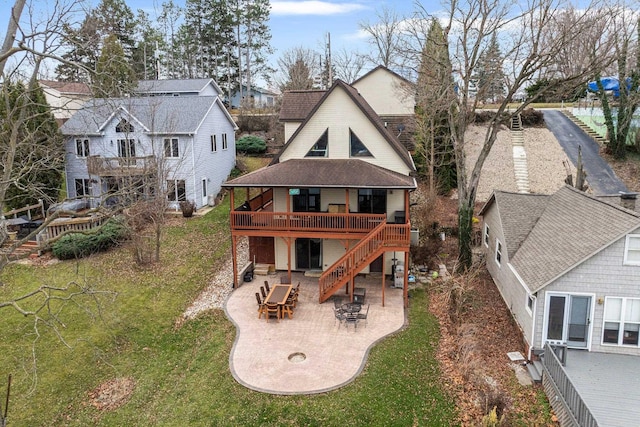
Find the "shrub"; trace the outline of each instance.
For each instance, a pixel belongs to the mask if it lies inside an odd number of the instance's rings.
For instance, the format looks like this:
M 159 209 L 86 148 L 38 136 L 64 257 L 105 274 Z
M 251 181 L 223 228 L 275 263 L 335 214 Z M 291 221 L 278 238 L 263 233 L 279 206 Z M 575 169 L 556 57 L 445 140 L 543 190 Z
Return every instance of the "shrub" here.
M 80 258 L 106 250 L 116 245 L 128 237 L 128 231 L 120 219 L 111 219 L 95 232 L 90 234 L 76 233 L 71 233 L 64 236 L 55 242 L 52 248 L 52 252 L 55 257 L 62 260 Z
M 236 143 L 236 150 L 243 153 L 250 154 L 261 154 L 265 152 L 267 148 L 266 142 L 262 138 L 252 135 L 248 135 L 240 138 Z
M 181 211 L 184 217 L 191 217 L 195 211 L 196 209 L 196 205 L 194 201 L 182 201 L 179 203 Z
M 522 124 L 525 126 L 544 126 L 544 117 L 543 112 L 536 110 L 532 108 L 528 108 L 523 110 L 521 114 Z

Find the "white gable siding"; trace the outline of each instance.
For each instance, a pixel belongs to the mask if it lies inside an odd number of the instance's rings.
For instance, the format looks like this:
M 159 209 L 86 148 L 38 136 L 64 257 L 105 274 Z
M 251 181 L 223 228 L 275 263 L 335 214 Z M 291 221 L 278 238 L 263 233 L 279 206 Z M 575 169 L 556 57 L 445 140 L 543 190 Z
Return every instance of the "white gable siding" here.
M 358 81 L 353 85 L 360 93 L 377 113 L 382 116 L 389 115 L 410 115 L 414 114 L 415 101 L 411 90 L 403 80 L 384 69 L 377 69 L 377 70 Z
M 286 143 L 289 139 L 295 132 L 299 126 L 300 126 L 301 122 L 285 122 L 284 125 L 284 140 Z
M 527 311 L 526 306 L 528 292 L 519 281 L 508 264 L 509 258 L 501 223 L 500 224 L 497 205 L 494 203 L 486 212 L 483 218 L 483 225 L 482 229 L 484 233 L 485 225 L 489 225 L 489 244 L 487 249 L 484 243 L 484 234 L 482 234 L 482 248 L 485 252 L 486 266 L 492 277 L 505 303 L 512 313 L 516 321 L 522 330 L 525 340 L 530 344 L 532 343 L 531 329 L 533 322 L 532 315 Z M 501 261 L 500 266 L 496 261 L 496 246 L 498 240 L 502 243 Z
M 357 157 L 362 160 L 384 168 L 408 175 L 410 170 L 407 166 L 361 110 L 355 106 L 348 94 L 341 90 L 334 90 L 281 155 L 280 161 L 304 158 L 308 152 L 328 127 L 329 130 L 328 157 L 332 159 L 350 159 L 350 128 L 354 132 L 372 154 L 374 157 Z
M 601 345 L 604 308 L 604 304 L 597 304 L 598 299 L 608 297 L 640 297 L 640 267 L 623 265 L 623 259 L 625 247 L 625 239 L 624 237 L 567 273 L 545 288 L 538 299 L 539 313 L 537 322 L 540 326 L 536 336 L 536 344 L 540 345 L 543 334 L 542 328 L 544 317 L 544 292 L 591 293 L 595 294 L 595 303 L 594 317 L 591 322 L 592 330 L 591 351 L 624 354 L 640 355 L 640 348 L 624 346 Z M 640 233 L 640 228 L 632 233 Z

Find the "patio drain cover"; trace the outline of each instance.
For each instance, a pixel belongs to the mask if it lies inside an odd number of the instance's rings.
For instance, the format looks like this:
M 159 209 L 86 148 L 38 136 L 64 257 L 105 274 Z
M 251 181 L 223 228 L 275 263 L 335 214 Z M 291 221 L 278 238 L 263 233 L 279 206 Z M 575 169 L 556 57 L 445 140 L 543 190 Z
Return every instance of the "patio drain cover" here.
M 306 355 L 304 353 L 298 352 L 296 352 L 289 355 L 288 358 L 289 361 L 294 363 L 298 363 L 302 362 L 306 359 Z

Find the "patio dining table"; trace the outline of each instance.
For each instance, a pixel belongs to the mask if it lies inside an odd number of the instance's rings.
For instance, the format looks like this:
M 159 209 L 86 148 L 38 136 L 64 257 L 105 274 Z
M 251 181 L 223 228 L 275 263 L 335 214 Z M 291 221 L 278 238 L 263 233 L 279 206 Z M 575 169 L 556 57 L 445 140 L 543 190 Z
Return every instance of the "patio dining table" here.
M 276 284 L 272 286 L 270 291 L 266 298 L 266 303 L 282 305 L 285 303 L 292 289 L 292 284 Z

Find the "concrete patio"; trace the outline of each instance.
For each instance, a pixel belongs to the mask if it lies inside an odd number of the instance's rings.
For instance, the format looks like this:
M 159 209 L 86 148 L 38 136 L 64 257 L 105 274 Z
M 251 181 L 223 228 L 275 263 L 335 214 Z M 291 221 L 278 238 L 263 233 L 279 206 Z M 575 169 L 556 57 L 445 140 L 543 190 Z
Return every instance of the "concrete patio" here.
M 332 300 L 318 304 L 318 279 L 304 276 L 300 273 L 293 273 L 291 282 L 295 285 L 300 282 L 299 301 L 292 319 L 286 318 L 281 320 L 258 318 L 257 304 L 255 294 L 267 279 L 270 285 L 279 283 L 280 273 L 276 276 L 256 276 L 252 282 L 244 283 L 230 295 L 225 304 L 225 313 L 237 328 L 237 335 L 230 356 L 230 368 L 233 376 L 240 384 L 257 391 L 275 394 L 309 394 L 326 392 L 340 387 L 352 381 L 364 368 L 369 350 L 377 341 L 403 328 L 405 324 L 405 311 L 403 307 L 403 290 L 389 287 L 391 283 L 388 279 L 384 291 L 385 306 L 382 306 L 382 277 L 356 277 L 356 287 L 366 287 L 366 298 L 363 310 L 370 304 L 367 322 L 360 321 L 356 327 L 341 325 L 334 320 Z M 336 295 L 346 300 L 348 296 L 341 289 Z

